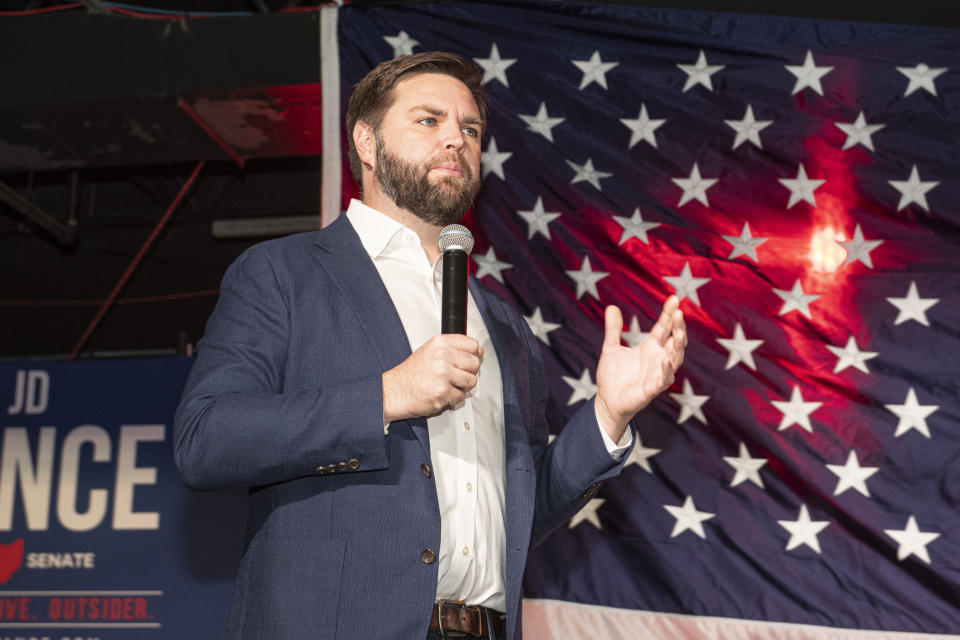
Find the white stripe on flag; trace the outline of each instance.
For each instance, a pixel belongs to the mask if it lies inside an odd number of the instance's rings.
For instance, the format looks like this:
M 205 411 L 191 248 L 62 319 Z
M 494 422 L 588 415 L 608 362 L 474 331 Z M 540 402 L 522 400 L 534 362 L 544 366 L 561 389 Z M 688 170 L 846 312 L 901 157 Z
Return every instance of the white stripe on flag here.
M 523 632 L 525 640 L 566 640 L 572 638 L 590 638 L 594 640 L 866 640 L 960 640 L 958 635 L 895 632 L 889 631 L 844 629 L 819 626 L 652 612 L 542 599 L 525 599 L 523 603 Z
M 325 227 L 339 216 L 341 210 L 341 180 L 342 182 L 340 123 L 340 66 L 338 40 L 338 19 L 339 3 L 322 6 L 320 10 L 320 41 L 322 97 L 322 165 L 321 200 L 321 227 Z

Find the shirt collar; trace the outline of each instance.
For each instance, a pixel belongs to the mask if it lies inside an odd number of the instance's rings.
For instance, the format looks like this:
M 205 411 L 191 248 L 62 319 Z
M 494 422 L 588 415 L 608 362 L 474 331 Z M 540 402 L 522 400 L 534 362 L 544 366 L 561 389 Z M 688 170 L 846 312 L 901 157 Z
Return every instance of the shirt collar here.
M 355 199 L 351 199 L 346 215 L 356 231 L 364 248 L 370 257 L 374 259 L 380 256 L 395 237 L 408 227 Z

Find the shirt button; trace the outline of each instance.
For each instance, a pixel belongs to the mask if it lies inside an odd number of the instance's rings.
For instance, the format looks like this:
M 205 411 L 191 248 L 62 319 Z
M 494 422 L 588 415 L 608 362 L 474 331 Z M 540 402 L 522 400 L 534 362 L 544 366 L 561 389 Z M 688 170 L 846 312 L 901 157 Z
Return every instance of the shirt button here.
M 465 430 L 469 431 L 471 428 L 469 422 L 464 422 L 464 426 Z
M 433 549 L 424 549 L 421 553 L 421 559 L 423 563 L 427 564 L 431 564 L 435 562 L 436 558 L 436 554 Z
M 421 467 L 422 472 L 426 478 L 432 477 L 431 476 L 431 470 L 430 466 L 426 464 L 422 464 Z
M 468 482 L 467 484 L 466 482 L 466 489 L 468 492 L 472 492 L 472 484 Z
M 466 546 L 464 546 L 462 550 L 462 554 L 465 556 L 469 554 L 469 548 Z

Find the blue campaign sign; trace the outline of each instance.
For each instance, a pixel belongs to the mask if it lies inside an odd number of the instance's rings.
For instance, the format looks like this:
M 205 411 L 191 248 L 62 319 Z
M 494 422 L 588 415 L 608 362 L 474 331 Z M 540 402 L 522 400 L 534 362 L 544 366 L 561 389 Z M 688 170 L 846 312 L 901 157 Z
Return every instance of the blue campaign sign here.
M 223 636 L 232 582 L 241 551 L 245 510 L 243 492 L 198 493 L 181 486 L 172 459 L 172 420 L 191 361 L 185 357 L 110 361 L 68 362 L 26 361 L 0 364 L 0 638 L 131 640 L 214 638 Z

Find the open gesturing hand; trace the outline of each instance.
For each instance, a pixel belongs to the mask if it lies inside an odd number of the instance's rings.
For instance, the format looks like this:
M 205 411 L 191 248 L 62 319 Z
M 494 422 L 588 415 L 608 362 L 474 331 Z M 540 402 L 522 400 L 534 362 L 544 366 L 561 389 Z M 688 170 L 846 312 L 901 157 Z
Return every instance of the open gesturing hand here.
M 646 339 L 634 348 L 621 345 L 623 320 L 620 308 L 609 305 L 605 311 L 605 334 L 596 376 L 598 389 L 595 405 L 598 420 L 610 438 L 615 442 L 620 439 L 629 421 L 658 395 L 673 383 L 676 373 L 683 361 L 687 338 L 683 314 L 679 309 L 679 299 L 672 295 L 665 303 L 660 316 Z

